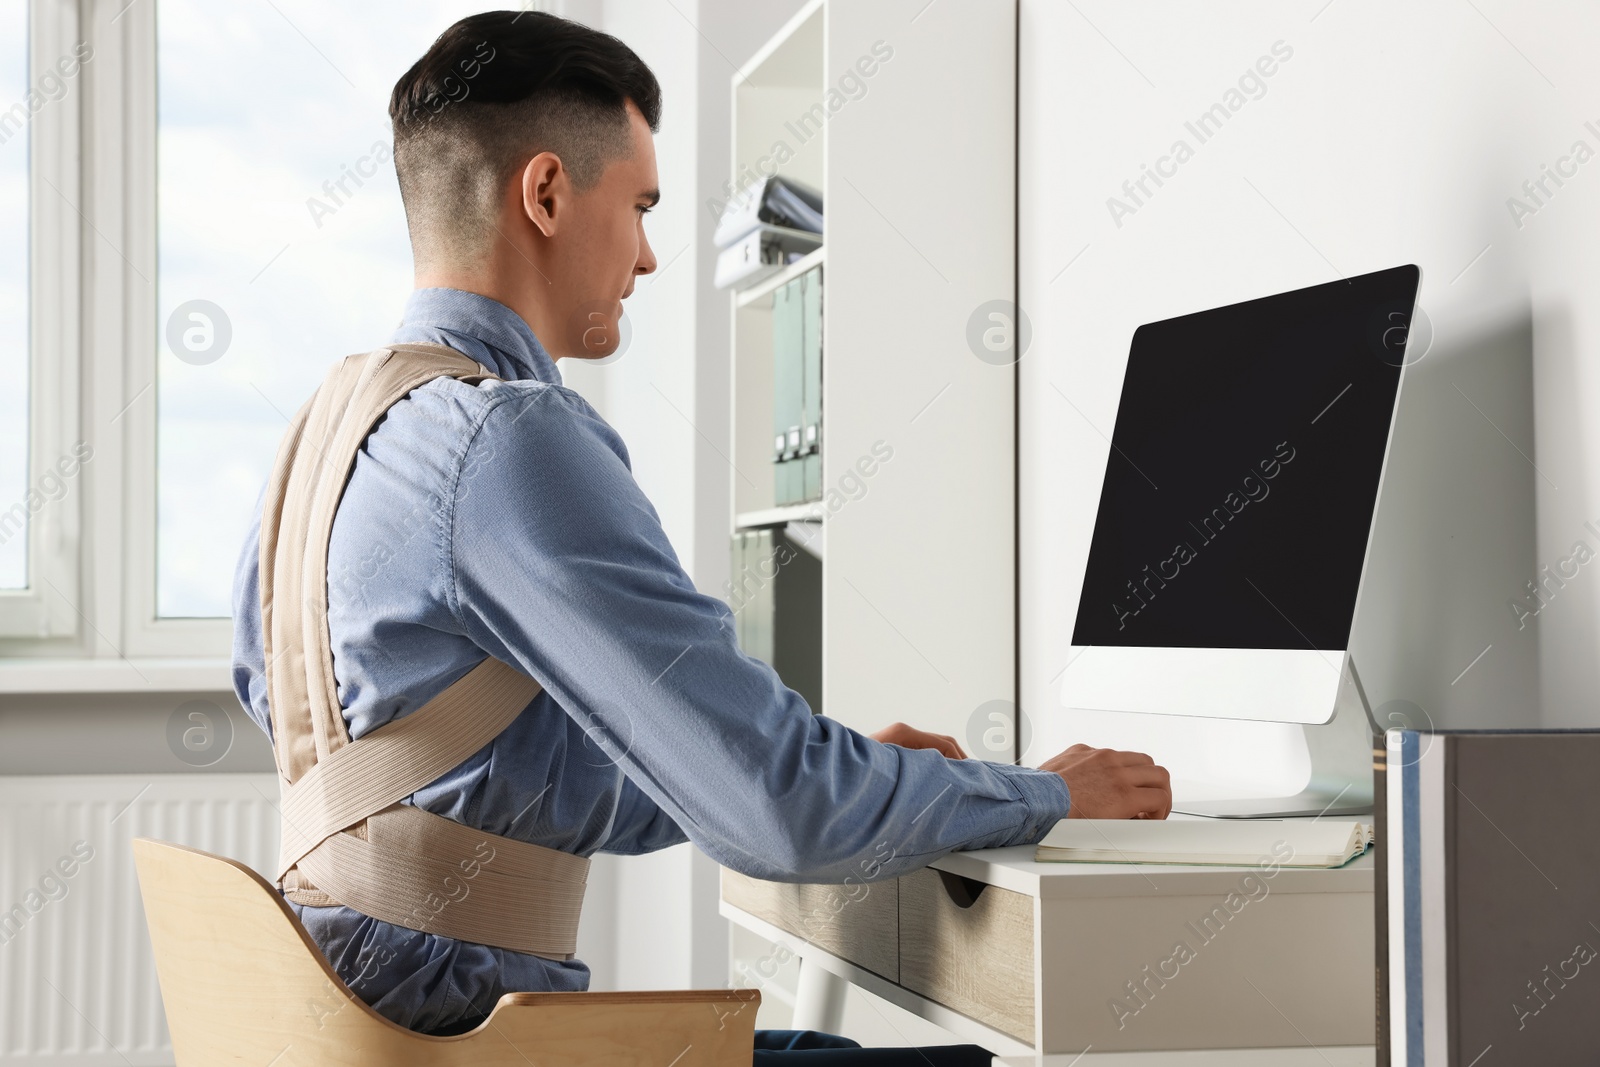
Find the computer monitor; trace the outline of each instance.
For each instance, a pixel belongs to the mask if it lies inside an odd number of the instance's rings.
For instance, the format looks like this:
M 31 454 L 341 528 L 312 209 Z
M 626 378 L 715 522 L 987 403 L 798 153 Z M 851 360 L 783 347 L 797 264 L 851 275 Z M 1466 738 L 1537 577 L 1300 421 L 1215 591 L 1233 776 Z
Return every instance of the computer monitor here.
M 1062 678 L 1062 703 L 1073 708 L 1315 724 L 1328 722 L 1348 681 L 1350 641 L 1404 367 L 1420 271 L 1408 265 L 1143 325 L 1134 332 L 1073 633 L 1071 664 Z

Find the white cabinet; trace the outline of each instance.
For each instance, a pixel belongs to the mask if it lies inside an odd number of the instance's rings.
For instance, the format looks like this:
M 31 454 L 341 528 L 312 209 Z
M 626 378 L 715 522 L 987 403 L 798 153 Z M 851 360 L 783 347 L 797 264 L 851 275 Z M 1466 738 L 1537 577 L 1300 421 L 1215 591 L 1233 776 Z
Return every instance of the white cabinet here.
M 780 275 L 730 297 L 733 360 L 731 470 L 734 530 L 803 519 L 820 521 L 822 712 L 868 732 L 897 719 L 957 737 L 971 754 L 1010 762 L 1016 753 L 990 713 L 1009 717 L 1015 696 L 1016 372 L 1005 342 L 1014 334 L 1016 13 L 1014 3 L 990 0 L 874 0 L 871 4 L 816 1 L 803 8 L 733 79 L 733 186 L 771 172 L 797 178 L 823 191 L 825 245 Z M 821 500 L 779 508 L 774 485 L 773 292 L 790 277 L 820 267 L 823 276 Z

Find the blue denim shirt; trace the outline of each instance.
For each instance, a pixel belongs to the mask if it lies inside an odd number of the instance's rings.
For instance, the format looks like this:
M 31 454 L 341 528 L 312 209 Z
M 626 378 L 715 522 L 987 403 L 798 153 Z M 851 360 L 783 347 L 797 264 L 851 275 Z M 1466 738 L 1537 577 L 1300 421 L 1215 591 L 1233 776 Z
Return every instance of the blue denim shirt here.
M 432 342 L 458 349 L 507 380 L 473 386 L 445 377 L 420 387 L 393 407 L 360 451 L 333 526 L 329 557 L 330 631 L 339 696 L 352 739 L 415 710 L 489 654 L 542 682 L 543 691 L 493 743 L 409 799 L 424 809 L 486 831 L 574 853 L 644 853 L 688 840 L 724 866 L 767 880 L 837 882 L 899 876 L 952 850 L 1036 842 L 1069 809 L 1066 783 L 1053 773 L 884 745 L 812 711 L 767 665 L 739 650 L 726 603 L 697 591 L 681 566 L 648 499 L 633 479 L 627 450 L 619 436 L 580 395 L 563 386 L 556 366 L 522 318 L 494 299 L 437 287 L 413 292 L 393 342 Z M 584 990 L 590 973 L 581 961 L 559 962 L 393 926 L 342 907 L 295 907 L 310 934 L 355 993 L 400 1026 L 433 1031 L 487 1012 L 505 991 Z M 257 527 L 242 547 L 234 590 L 233 685 L 251 719 L 269 731 L 259 604 Z M 884 719 L 916 719 L 916 708 L 884 708 Z

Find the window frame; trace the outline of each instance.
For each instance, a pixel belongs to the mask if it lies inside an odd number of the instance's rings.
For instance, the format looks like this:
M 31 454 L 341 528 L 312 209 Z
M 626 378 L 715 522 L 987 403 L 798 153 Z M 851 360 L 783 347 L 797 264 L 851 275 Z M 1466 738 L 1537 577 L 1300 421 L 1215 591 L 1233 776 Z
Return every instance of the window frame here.
M 122 355 L 126 397 L 124 530 L 122 540 L 123 634 L 127 655 L 152 657 L 229 656 L 233 627 L 230 618 L 161 618 L 158 613 L 158 352 L 157 347 L 158 213 L 157 0 L 142 0 L 125 9 L 122 43 L 125 48 L 121 82 L 121 119 L 126 136 L 121 152 L 106 152 L 120 167 L 116 180 L 105 184 L 124 193 L 118 206 L 126 213 L 124 232 L 127 237 L 124 292 L 132 295 L 122 309 Z M 115 7 L 129 0 L 111 0 Z

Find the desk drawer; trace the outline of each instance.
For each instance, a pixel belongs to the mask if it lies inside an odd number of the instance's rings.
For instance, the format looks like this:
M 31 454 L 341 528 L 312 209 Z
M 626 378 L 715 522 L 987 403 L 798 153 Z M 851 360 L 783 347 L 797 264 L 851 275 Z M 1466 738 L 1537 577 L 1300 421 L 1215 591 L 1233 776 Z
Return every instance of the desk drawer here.
M 892 981 L 898 980 L 899 966 L 898 913 L 898 880 L 838 885 L 777 883 L 752 878 L 724 868 L 722 872 L 722 898 L 728 903 L 845 960 Z
M 950 875 L 930 868 L 900 877 L 900 985 L 1025 1042 L 1034 1042 L 1034 900 L 1029 896 Z

